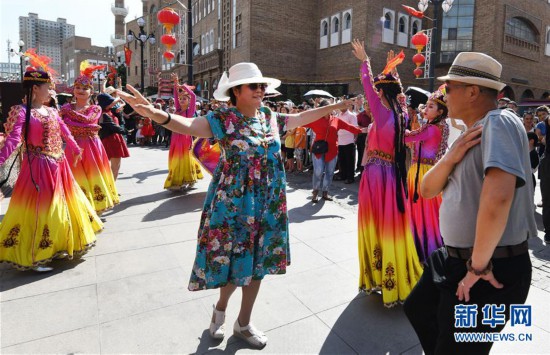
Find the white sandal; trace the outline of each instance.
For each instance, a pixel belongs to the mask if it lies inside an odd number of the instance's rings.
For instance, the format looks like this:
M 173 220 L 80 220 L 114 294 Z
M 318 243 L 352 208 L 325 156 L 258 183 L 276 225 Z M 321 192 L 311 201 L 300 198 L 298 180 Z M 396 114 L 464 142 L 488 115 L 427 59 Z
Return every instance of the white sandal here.
M 215 305 L 213 305 L 213 313 L 211 322 L 209 330 L 210 332 L 211 337 L 215 339 L 223 339 L 225 334 L 225 329 L 224 325 L 225 321 L 225 311 L 220 311 L 216 309 Z
M 53 270 L 53 268 L 52 267 L 42 266 L 36 266 L 32 268 L 33 271 L 41 273 L 45 272 L 49 272 Z
M 250 323 L 246 326 L 242 327 L 237 319 L 234 325 L 234 336 L 238 337 L 244 340 L 249 344 L 257 348 L 261 349 L 265 347 L 267 343 L 268 339 L 266 335 L 262 332 L 257 329 Z

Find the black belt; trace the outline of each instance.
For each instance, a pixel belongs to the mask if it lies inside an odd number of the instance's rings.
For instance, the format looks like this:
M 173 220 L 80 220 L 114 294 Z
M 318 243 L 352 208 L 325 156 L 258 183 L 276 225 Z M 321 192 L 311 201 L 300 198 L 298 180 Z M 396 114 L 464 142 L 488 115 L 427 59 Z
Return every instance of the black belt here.
M 516 256 L 521 255 L 528 252 L 528 244 L 527 240 L 519 244 L 507 246 L 502 246 L 496 247 L 494 252 L 491 258 L 507 258 Z M 450 257 L 461 259 L 464 260 L 468 260 L 472 254 L 473 248 L 458 248 L 447 246 L 446 247 L 447 252 Z

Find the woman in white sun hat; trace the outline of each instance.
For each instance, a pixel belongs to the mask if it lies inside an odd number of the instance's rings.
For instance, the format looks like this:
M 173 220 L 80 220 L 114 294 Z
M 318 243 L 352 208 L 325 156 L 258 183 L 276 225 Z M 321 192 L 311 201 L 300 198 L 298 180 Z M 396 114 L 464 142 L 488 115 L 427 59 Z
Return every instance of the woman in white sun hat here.
M 222 152 L 205 200 L 198 236 L 196 257 L 189 285 L 191 291 L 220 288 L 220 297 L 214 308 L 210 329 L 211 336 L 220 339 L 224 337 L 225 311 L 230 297 L 237 287 L 242 287 L 243 296 L 240 312 L 234 326 L 234 335 L 244 339 L 253 347 L 262 348 L 267 344 L 267 337 L 250 323 L 251 312 L 263 278 L 269 274 L 284 274 L 290 262 L 285 170 L 281 156 L 281 145 L 279 132 L 305 125 L 353 102 L 347 101 L 295 114 L 280 114 L 261 106 L 266 90 L 280 86 L 279 80 L 263 76 L 258 67 L 252 63 L 238 63 L 230 68 L 228 74 L 224 73 L 214 94 L 214 98 L 219 101 L 231 101 L 232 108 L 219 108 L 205 116 L 192 119 L 170 114 L 156 109 L 132 87 L 127 87 L 135 96 L 122 92 L 118 92 L 136 111 L 175 132 L 213 139 L 219 142 Z

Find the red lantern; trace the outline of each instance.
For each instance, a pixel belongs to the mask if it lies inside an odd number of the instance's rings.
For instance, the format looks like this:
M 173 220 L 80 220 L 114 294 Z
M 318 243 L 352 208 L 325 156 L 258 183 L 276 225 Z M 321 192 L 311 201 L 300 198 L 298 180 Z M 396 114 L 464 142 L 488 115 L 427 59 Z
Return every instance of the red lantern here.
M 167 61 L 171 61 L 175 58 L 175 54 L 173 52 L 169 51 L 165 51 L 163 55 L 164 57 Z
M 428 37 L 424 32 L 420 31 L 413 35 L 411 39 L 411 43 L 417 48 L 417 52 L 420 53 L 424 47 L 428 42 L 429 38 Z
M 415 63 L 417 68 L 422 64 L 425 62 L 425 58 L 423 54 L 419 53 L 416 53 L 412 58 L 413 63 Z
M 158 21 L 164 26 L 168 34 L 172 33 L 172 29 L 175 25 L 179 24 L 180 18 L 180 17 L 177 12 L 173 9 L 168 7 L 158 12 L 157 17 Z
M 413 74 L 417 77 L 415 78 L 419 78 L 423 73 L 423 70 L 419 68 L 416 68 L 413 72 Z
M 176 44 L 177 42 L 175 35 L 171 34 L 165 34 L 161 36 L 161 43 L 165 45 L 170 52 L 172 46 Z

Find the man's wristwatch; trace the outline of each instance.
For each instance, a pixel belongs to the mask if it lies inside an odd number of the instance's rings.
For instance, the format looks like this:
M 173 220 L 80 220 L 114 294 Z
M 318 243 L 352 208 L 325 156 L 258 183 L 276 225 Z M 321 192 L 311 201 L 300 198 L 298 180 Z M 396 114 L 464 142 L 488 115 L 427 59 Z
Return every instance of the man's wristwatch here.
M 492 261 L 489 261 L 488 265 L 482 270 L 477 270 L 472 267 L 472 260 L 473 259 L 469 258 L 466 263 L 467 271 L 472 273 L 477 276 L 487 275 L 488 273 L 492 271 L 493 267 Z

